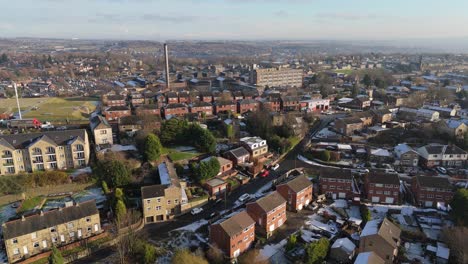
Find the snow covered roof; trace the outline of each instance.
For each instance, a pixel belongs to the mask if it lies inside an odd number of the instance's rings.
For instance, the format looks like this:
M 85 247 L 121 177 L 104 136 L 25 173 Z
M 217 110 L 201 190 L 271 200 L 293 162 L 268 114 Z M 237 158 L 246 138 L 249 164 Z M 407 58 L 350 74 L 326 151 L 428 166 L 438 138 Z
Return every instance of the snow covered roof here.
M 438 258 L 442 258 L 447 260 L 449 259 L 450 251 L 445 244 L 438 242 L 437 243 L 437 248 L 436 255 Z
M 371 155 L 378 156 L 382 156 L 386 157 L 390 156 L 390 152 L 389 151 L 385 149 L 380 148 L 378 149 L 372 149 L 371 151 Z
M 380 222 L 382 222 L 378 219 L 374 220 L 372 220 L 367 222 L 364 228 L 361 233 L 361 236 L 368 236 L 372 235 L 377 234 Z
M 168 169 L 166 163 L 162 163 L 158 165 L 158 170 L 160 178 L 161 185 L 170 185 L 171 183 L 171 181 Z
M 400 143 L 402 144 L 398 144 L 394 149 L 394 151 L 397 157 L 400 158 L 402 154 L 412 151 L 415 152 L 415 150 L 410 147 L 410 146 L 405 143 Z
M 338 239 L 333 243 L 332 248 L 340 248 L 347 252 L 349 254 L 350 254 L 354 251 L 356 247 L 354 243 L 347 238 L 342 238 Z
M 358 255 L 354 263 L 355 264 L 367 264 L 371 263 L 374 264 L 385 263 L 383 259 L 381 258 L 372 251 L 370 252 L 365 252 L 358 254 Z

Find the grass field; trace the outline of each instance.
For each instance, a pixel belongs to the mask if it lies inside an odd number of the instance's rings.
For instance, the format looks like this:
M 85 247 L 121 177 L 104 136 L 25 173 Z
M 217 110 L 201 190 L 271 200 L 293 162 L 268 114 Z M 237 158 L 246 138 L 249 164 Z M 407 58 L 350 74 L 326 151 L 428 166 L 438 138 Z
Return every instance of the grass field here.
M 194 158 L 195 157 L 200 155 L 202 154 L 197 152 L 191 151 L 182 151 L 172 148 L 163 148 L 162 154 L 165 155 L 166 155 L 173 161 L 177 161 Z
M 39 196 L 35 197 L 29 198 L 23 201 L 20 211 L 23 212 L 25 212 L 34 209 L 35 207 L 40 205 L 44 199 L 43 197 Z
M 20 98 L 20 104 L 23 114 L 23 118 L 36 118 L 42 121 L 55 121 L 68 119 L 71 120 L 84 120 L 89 118 L 89 114 L 93 112 L 96 107 L 96 103 L 95 99 L 89 98 L 58 98 L 55 97 L 51 98 Z M 17 110 L 16 101 L 13 97 L 8 99 L 0 99 L 0 110 L 16 112 Z

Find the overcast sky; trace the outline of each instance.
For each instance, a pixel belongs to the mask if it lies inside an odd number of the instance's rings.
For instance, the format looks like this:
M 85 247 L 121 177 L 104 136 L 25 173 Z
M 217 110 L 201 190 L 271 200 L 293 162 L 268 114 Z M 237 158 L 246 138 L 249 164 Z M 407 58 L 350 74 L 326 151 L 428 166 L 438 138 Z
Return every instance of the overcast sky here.
M 157 40 L 176 39 L 246 39 L 250 40 L 263 39 L 352 39 L 389 40 L 413 38 L 449 38 L 468 37 L 468 0 L 270 0 L 78 0 L 0 0 L 0 37 L 47 37 L 62 38 L 137 39 Z

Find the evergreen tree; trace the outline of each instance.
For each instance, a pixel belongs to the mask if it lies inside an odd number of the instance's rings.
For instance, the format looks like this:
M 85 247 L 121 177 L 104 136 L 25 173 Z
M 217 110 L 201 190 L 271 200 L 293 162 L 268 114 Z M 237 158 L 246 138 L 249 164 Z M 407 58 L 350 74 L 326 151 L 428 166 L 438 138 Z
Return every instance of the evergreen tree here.
M 49 264 L 62 264 L 64 263 L 64 259 L 60 251 L 53 244 L 51 255 L 50 254 L 48 261 L 49 259 Z
M 160 156 L 162 151 L 162 147 L 161 143 L 159 139 L 155 134 L 151 133 L 147 136 L 145 144 L 145 158 L 149 161 L 153 161 L 158 160 Z
M 118 199 L 115 205 L 114 211 L 116 219 L 119 221 L 122 221 L 127 212 L 127 209 L 125 204 L 122 199 Z

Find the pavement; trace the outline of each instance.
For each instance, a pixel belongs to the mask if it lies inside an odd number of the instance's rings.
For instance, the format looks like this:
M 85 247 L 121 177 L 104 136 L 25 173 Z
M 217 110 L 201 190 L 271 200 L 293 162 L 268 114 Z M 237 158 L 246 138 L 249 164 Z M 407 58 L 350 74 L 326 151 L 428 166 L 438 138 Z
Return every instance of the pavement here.
M 237 200 L 241 195 L 247 193 L 254 194 L 262 187 L 268 183 L 278 178 L 279 176 L 292 169 L 300 167 L 309 168 L 315 168 L 315 166 L 305 163 L 297 159 L 297 155 L 300 154 L 304 146 L 309 144 L 311 138 L 319 131 L 327 126 L 331 122 L 342 114 L 336 115 L 322 115 L 319 123 L 312 127 L 309 132 L 299 144 L 298 144 L 279 162 L 280 166 L 277 171 L 271 171 L 269 176 L 264 178 L 260 177 L 256 177 L 246 184 L 236 189 L 227 196 L 225 201 L 218 203 L 210 202 L 203 206 L 203 212 L 196 215 L 192 215 L 188 213 L 169 221 L 146 225 L 143 229 L 138 232 L 138 236 L 142 238 L 147 238 L 153 240 L 160 240 L 170 238 L 170 232 L 174 230 L 190 224 L 200 220 L 208 218 L 211 213 L 231 209 L 234 207 Z M 94 263 L 102 260 L 111 255 L 114 251 L 110 248 L 103 249 L 86 258 L 73 262 L 76 263 Z

